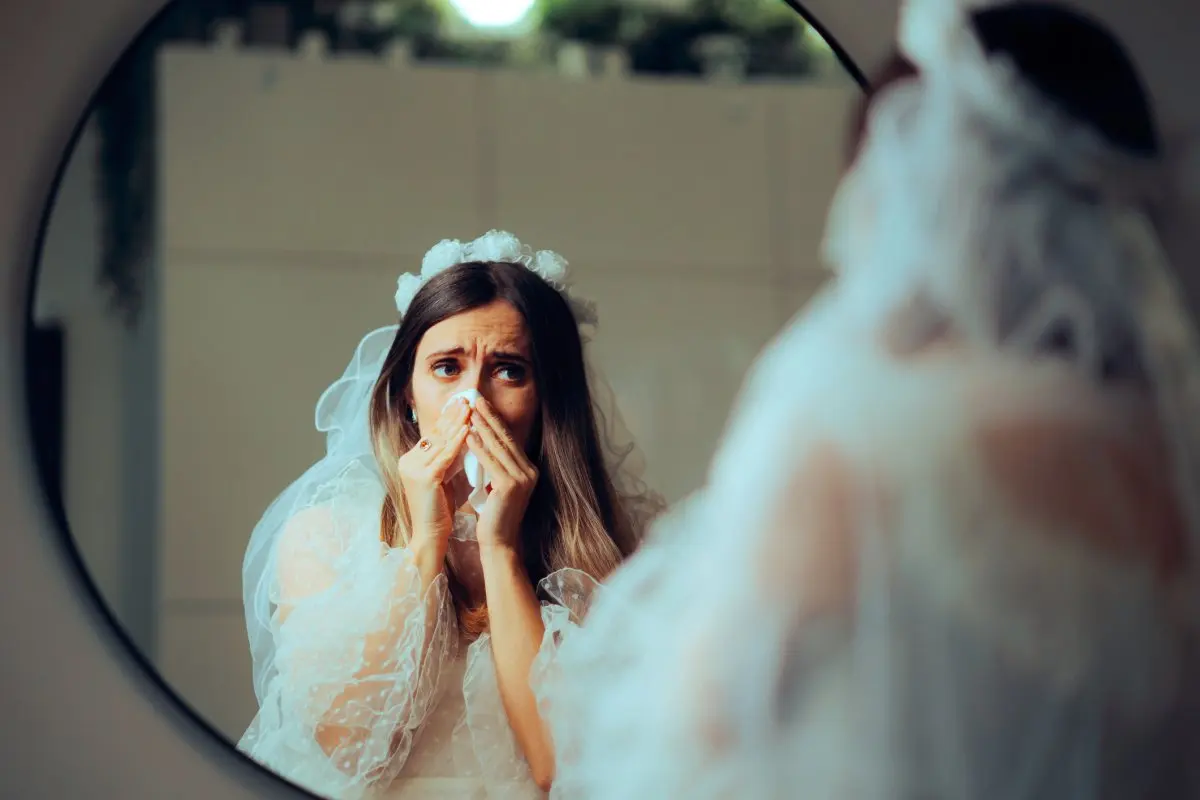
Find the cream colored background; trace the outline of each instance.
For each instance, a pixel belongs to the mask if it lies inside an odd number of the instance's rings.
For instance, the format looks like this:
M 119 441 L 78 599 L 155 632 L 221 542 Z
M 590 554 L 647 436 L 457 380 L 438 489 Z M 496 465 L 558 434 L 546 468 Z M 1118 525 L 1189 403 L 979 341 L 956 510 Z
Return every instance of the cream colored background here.
M 95 132 L 86 132 L 68 170 L 51 226 L 37 303 L 39 317 L 62 319 L 68 334 L 66 494 L 72 529 L 99 585 L 120 618 L 182 695 L 231 738 L 238 737 L 254 712 L 241 604 L 240 565 L 247 536 L 267 503 L 320 453 L 323 444 L 312 428 L 312 405 L 368 328 L 392 322 L 394 279 L 441 236 L 470 237 L 496 226 L 567 255 L 581 291 L 598 302 L 603 324 L 594 347 L 649 458 L 651 483 L 674 500 L 699 485 L 741 378 L 759 349 L 806 300 L 822 278 L 814 255 L 839 163 L 846 105 L 858 90 L 848 81 L 734 87 L 682 81 L 607 80 L 576 82 L 529 74 L 391 66 L 366 60 L 306 62 L 284 55 L 173 46 L 160 59 L 160 218 L 149 311 L 134 331 L 121 330 L 89 283 L 95 267 L 97 215 L 90 198 Z

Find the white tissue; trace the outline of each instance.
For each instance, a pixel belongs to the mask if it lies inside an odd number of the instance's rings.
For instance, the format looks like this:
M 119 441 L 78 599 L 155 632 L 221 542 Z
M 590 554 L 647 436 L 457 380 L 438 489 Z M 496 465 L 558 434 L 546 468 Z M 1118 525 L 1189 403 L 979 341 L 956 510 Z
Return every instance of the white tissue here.
M 460 471 L 464 473 L 472 489 L 467 501 L 477 513 L 481 512 L 486 502 L 488 495 L 486 488 L 489 479 L 474 453 L 465 449 L 452 469 L 451 474 L 456 476 Z M 478 391 L 473 389 L 459 392 L 450 397 L 444 407 L 443 411 L 459 398 L 464 398 L 473 408 L 482 395 Z

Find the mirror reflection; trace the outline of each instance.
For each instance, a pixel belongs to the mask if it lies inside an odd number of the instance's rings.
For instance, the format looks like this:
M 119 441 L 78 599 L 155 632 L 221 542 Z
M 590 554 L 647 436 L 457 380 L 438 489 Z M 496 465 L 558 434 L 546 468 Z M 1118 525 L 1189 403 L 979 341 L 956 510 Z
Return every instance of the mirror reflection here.
M 846 109 L 860 91 L 815 32 L 781 0 L 466 2 L 196 2 L 172 4 L 110 75 L 74 147 L 53 204 L 34 300 L 35 420 L 48 492 L 59 497 L 74 541 L 95 585 L 129 637 L 180 696 L 241 749 L 322 795 L 346 798 L 369 787 L 469 797 L 488 781 L 535 793 L 553 777 L 537 713 L 537 686 L 512 677 L 536 670 L 544 631 L 568 625 L 590 589 L 631 551 L 651 516 L 699 488 L 739 386 L 755 355 L 820 285 L 819 239 L 841 160 Z

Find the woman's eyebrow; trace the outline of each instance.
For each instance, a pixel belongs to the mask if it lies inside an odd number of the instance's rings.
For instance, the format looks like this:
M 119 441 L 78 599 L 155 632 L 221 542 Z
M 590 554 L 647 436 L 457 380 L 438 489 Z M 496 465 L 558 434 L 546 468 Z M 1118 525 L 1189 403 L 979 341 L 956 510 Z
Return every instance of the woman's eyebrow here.
M 530 358 L 522 353 L 518 349 L 508 350 L 494 350 L 489 354 L 491 358 L 498 360 L 504 360 L 521 362 L 526 363 L 530 361 Z M 430 353 L 425 360 L 433 360 L 453 356 L 462 356 L 466 355 L 466 350 L 462 347 L 450 347 Z

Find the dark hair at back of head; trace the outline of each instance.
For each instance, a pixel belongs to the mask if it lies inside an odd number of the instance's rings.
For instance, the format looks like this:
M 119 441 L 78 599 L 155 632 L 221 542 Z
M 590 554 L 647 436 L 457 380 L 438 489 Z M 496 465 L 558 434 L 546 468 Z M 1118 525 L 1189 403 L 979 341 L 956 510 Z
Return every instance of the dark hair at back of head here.
M 1137 70 L 1122 44 L 1096 19 L 1054 3 L 1032 1 L 997 5 L 971 13 L 972 28 L 987 54 L 1008 57 L 1026 82 L 1065 112 L 1090 127 L 1112 145 L 1138 156 L 1155 157 L 1161 153 L 1161 144 L 1148 94 Z M 904 56 L 894 51 L 874 74 L 867 91 L 851 114 L 846 163 L 853 163 L 861 146 L 869 110 L 876 96 L 897 82 L 920 76 L 916 67 Z
M 1073 117 L 1089 125 L 1113 145 L 1148 158 L 1159 154 L 1161 147 L 1148 94 L 1136 68 L 1122 44 L 1098 20 L 1056 4 L 1040 2 L 1022 2 L 982 9 L 971 16 L 974 29 L 987 54 L 1005 54 L 1031 85 Z

